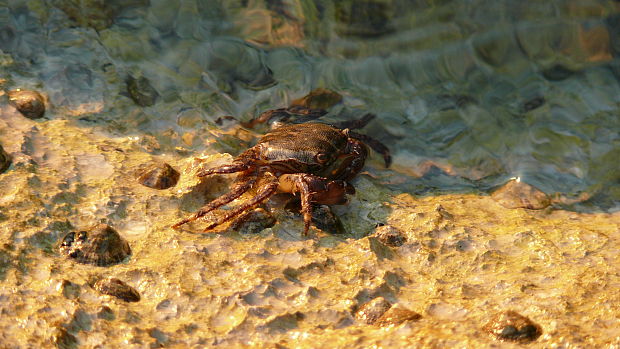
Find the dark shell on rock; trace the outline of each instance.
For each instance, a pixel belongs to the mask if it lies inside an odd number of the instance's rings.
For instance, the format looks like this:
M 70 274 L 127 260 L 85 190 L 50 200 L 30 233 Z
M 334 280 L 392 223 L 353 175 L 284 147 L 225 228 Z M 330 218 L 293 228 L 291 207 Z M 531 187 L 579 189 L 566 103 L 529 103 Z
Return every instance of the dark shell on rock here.
M 113 296 L 127 302 L 136 302 L 140 301 L 140 296 L 139 292 L 132 287 L 128 285 L 124 282 L 116 278 L 105 278 L 95 281 L 92 285 L 92 287 L 99 292 L 103 294 Z
M 139 173 L 138 182 L 143 185 L 150 188 L 164 190 L 162 189 L 167 189 L 176 185 L 180 177 L 180 173 L 166 163 L 160 163 L 162 164 L 155 165 Z
M 403 232 L 396 228 L 388 225 L 384 225 L 376 228 L 374 234 L 378 240 L 382 243 L 387 246 L 393 247 L 397 247 L 401 246 L 406 242 L 406 238 L 403 233 Z
M 116 230 L 105 224 L 99 224 L 87 231 L 73 232 L 68 233 L 63 239 L 59 248 L 61 254 L 73 259 L 80 263 L 97 265 L 98 266 L 107 266 L 121 262 L 131 254 L 131 250 L 128 242 L 121 237 Z
M 506 311 L 496 315 L 485 327 L 485 330 L 500 340 L 511 341 L 525 343 L 536 340 L 542 333 L 541 327 L 533 322 L 529 319 L 513 311 Z
M 135 78 L 133 76 L 129 76 L 126 80 L 127 90 L 132 100 L 138 105 L 143 107 L 150 106 L 154 105 L 159 95 L 159 93 L 151 86 L 150 82 L 147 78 L 143 77 Z
M 9 103 L 14 107 L 23 115 L 31 119 L 37 119 L 43 117 L 45 110 L 45 101 L 42 95 L 35 91 L 16 89 L 18 90 L 8 91 Z
M 254 234 L 259 233 L 263 230 L 270 227 L 274 226 L 277 220 L 270 213 L 265 210 L 261 208 L 258 208 L 253 210 L 249 211 L 241 216 L 232 223 L 231 228 L 243 234 Z
M 11 162 L 11 157 L 4 150 L 0 144 L 0 173 L 2 173 L 7 170 L 10 166 Z
M 373 324 L 391 308 L 392 304 L 383 297 L 377 297 L 361 306 L 355 314 L 356 319 L 363 322 L 367 324 Z
M 419 320 L 422 316 L 415 312 L 405 308 L 398 305 L 394 305 L 383 314 L 374 324 L 382 327 L 394 325 L 398 325 L 404 322 L 409 321 L 414 321 Z

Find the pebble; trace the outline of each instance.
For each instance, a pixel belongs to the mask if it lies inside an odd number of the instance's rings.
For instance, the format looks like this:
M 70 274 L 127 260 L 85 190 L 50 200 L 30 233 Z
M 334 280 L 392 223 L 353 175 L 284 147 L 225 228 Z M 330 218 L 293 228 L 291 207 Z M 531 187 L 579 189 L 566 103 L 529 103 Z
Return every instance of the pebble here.
M 17 109 L 24 116 L 31 119 L 37 119 L 43 117 L 45 112 L 45 100 L 41 94 L 35 91 L 17 89 L 8 92 L 9 103 Z
M 167 163 L 162 163 L 151 166 L 145 170 L 139 172 L 137 178 L 139 183 L 147 187 L 161 190 L 170 188 L 176 185 L 180 177 L 179 171 L 177 171 Z

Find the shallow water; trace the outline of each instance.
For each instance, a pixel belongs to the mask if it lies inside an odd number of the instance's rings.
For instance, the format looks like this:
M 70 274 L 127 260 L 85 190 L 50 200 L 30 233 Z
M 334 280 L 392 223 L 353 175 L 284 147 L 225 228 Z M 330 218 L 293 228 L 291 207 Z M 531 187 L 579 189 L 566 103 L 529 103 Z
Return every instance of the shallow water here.
M 539 346 L 618 343 L 617 320 L 595 311 L 586 290 L 611 303 L 607 288 L 617 284 L 618 208 L 620 201 L 620 82 L 620 7 L 616 1 L 436 1 L 375 0 L 353 1 L 108 1 L 0 1 L 0 86 L 5 92 L 0 103 L 0 143 L 14 163 L 0 178 L 0 228 L 4 245 L 0 253 L 3 312 L 18 313 L 19 322 L 1 324 L 5 345 L 16 347 L 40 346 L 54 338 L 57 347 L 225 345 L 301 347 L 367 345 L 477 346 L 498 343 L 478 333 L 488 319 L 478 308 L 496 311 L 515 309 L 544 327 Z M 358 193 L 347 206 L 334 207 L 347 233 L 341 236 L 325 234 L 316 240 L 300 237 L 300 217 L 276 209 L 277 224 L 259 234 L 199 235 L 171 230 L 168 226 L 228 189 L 230 180 L 221 176 L 200 182 L 193 175 L 198 156 L 205 165 L 219 165 L 253 144 L 259 132 L 238 126 L 269 109 L 284 107 L 320 86 L 342 94 L 342 102 L 330 108 L 324 120 L 334 122 L 357 118 L 369 112 L 378 115 L 363 131 L 390 147 L 395 163 L 384 170 L 381 157 L 373 152 L 362 175 L 353 181 Z M 101 222 L 114 226 L 132 244 L 133 256 L 123 264 L 105 268 L 77 264 L 58 254 L 56 247 L 64 234 Z M 357 323 L 353 310 L 377 295 L 423 314 L 422 324 L 409 323 L 386 330 Z M 500 208 L 486 195 L 515 177 L 547 193 L 552 207 L 542 211 Z M 166 161 L 183 173 L 174 189 L 158 191 L 138 185 L 134 171 L 153 160 Z M 7 103 L 6 91 L 18 88 L 37 90 L 48 100 L 44 119 L 28 120 Z M 93 275 L 118 277 L 141 292 L 141 301 L 133 305 L 99 294 L 88 284 Z M 410 242 L 398 248 L 385 247 L 369 236 L 377 223 L 397 226 Z M 571 282 L 594 269 L 602 275 L 575 287 Z M 575 334 L 562 328 L 558 323 L 582 329 Z M 552 311 L 552 302 L 563 302 L 564 308 Z

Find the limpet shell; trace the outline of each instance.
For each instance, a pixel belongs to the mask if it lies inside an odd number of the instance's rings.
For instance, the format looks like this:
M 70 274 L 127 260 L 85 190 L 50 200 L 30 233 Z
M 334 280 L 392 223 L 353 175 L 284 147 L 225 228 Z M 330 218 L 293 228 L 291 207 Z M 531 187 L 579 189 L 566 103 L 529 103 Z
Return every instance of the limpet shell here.
M 107 266 L 119 263 L 125 259 L 131 254 L 131 250 L 127 241 L 120 236 L 118 232 L 106 224 L 100 224 L 95 226 L 87 231 L 71 232 L 64 237 L 59 248 L 60 253 L 80 263 L 101 266 Z

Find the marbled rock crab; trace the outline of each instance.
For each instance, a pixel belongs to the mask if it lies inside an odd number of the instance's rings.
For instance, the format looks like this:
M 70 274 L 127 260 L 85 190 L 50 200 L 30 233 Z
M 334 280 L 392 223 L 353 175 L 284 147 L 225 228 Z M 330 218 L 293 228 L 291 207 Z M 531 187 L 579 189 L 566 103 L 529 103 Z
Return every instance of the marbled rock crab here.
M 231 164 L 200 171 L 197 176 L 204 177 L 215 174 L 224 174 L 239 173 L 230 192 L 214 199 L 191 216 L 173 225 L 175 229 L 182 225 L 200 218 L 212 211 L 235 200 L 257 184 L 256 196 L 211 222 L 205 229 L 205 232 L 257 206 L 279 191 L 300 195 L 304 226 L 304 235 L 307 235 L 312 219 L 312 204 L 343 204 L 347 202 L 346 194 L 353 194 L 355 190 L 349 181 L 361 171 L 368 155 L 367 145 L 383 155 L 386 167 L 390 166 L 391 160 L 388 148 L 371 137 L 351 131 L 351 129 L 364 127 L 375 116 L 369 113 L 361 119 L 334 125 L 314 122 L 281 126 L 264 135 L 255 146 L 248 149 L 235 158 Z M 310 113 L 319 116 L 325 113 Z

